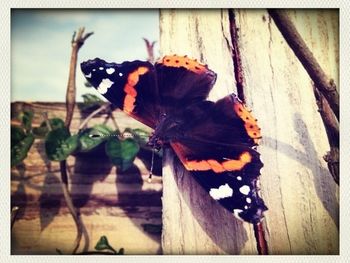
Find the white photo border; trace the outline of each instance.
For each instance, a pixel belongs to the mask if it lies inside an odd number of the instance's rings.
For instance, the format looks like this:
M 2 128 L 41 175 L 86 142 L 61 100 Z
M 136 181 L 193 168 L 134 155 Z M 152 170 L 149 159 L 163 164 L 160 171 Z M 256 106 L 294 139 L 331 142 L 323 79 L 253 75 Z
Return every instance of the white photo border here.
M 203 262 L 282 262 L 340 262 L 347 262 L 350 257 L 350 211 L 349 207 L 350 197 L 350 177 L 346 171 L 350 171 L 350 158 L 349 154 L 350 136 L 350 108 L 346 101 L 350 96 L 350 75 L 349 71 L 350 51 L 350 20 L 349 16 L 350 8 L 346 0 L 334 1 L 291 0 L 287 1 L 270 0 L 263 1 L 241 0 L 233 1 L 223 0 L 219 1 L 205 0 L 178 0 L 174 1 L 166 0 L 120 0 L 116 1 L 98 0 L 65 0 L 61 1 L 39 0 L 3 0 L 0 10 L 0 32 L 2 47 L 0 53 L 1 64 L 0 75 L 0 81 L 3 91 L 0 97 L 0 109 L 1 121 L 0 146 L 2 159 L 0 163 L 1 179 L 0 198 L 3 200 L 0 205 L 0 262 L 89 262 L 107 262 L 111 261 L 130 262 L 138 262 L 143 263 L 147 260 L 154 262 L 186 262 L 190 261 Z M 10 231 L 10 109 L 11 66 L 10 17 L 12 8 L 150 8 L 154 9 L 163 8 L 339 8 L 340 24 L 340 53 L 339 58 L 340 68 L 339 72 L 340 76 L 340 163 L 340 249 L 340 255 L 330 256 L 206 256 L 202 255 L 194 256 L 124 256 L 120 257 L 98 256 L 18 256 L 10 255 L 11 240 Z

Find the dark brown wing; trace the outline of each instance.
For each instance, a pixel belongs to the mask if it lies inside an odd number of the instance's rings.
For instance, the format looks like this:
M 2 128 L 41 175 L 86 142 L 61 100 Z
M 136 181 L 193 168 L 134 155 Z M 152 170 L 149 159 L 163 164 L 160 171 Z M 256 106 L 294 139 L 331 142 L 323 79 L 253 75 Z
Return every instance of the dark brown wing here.
M 173 56 L 165 56 L 155 64 L 159 92 L 160 104 L 165 114 L 166 113 L 171 114 L 192 104 L 206 100 L 206 99 L 216 80 L 216 74 L 205 65 L 198 62 L 185 56 L 171 55 Z
M 267 209 L 263 201 L 258 194 L 257 182 L 263 165 L 260 159 L 260 154 L 253 149 L 261 135 L 256 119 L 247 111 L 245 107 L 233 94 L 222 99 L 215 103 L 205 102 L 189 106 L 177 119 L 184 119 L 184 126 L 182 129 L 182 135 L 174 138 L 171 142 L 172 147 L 184 166 L 208 192 L 211 197 L 217 200 L 220 204 L 240 218 L 248 222 L 255 223 L 261 220 L 263 216 L 263 212 Z
M 159 114 L 159 98 L 155 71 L 154 67 L 151 63 L 142 61 L 123 62 L 122 64 L 113 63 L 109 63 L 103 60 L 98 58 L 81 63 L 81 68 L 86 78 L 104 97 L 126 113 L 150 127 L 155 128 Z

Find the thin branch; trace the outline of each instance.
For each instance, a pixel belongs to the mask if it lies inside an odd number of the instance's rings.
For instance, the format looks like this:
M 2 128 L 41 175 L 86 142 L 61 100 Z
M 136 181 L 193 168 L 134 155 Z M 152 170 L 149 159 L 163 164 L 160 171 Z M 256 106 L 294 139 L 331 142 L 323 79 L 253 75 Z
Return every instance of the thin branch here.
M 64 197 L 65 201 L 77 227 L 77 235 L 74 243 L 73 250 L 73 254 L 75 253 L 79 246 L 82 235 L 83 226 L 79 216 L 78 215 L 73 204 L 68 188 L 68 178 L 66 164 L 66 160 L 62 160 L 64 161 L 60 161 L 60 166 L 61 182 L 60 182 Z M 44 119 L 47 124 L 48 130 L 51 131 L 52 129 L 51 124 L 50 126 L 48 116 L 47 114 L 43 114 Z
M 276 9 L 269 9 L 268 11 L 270 15 L 273 19 L 276 25 L 295 54 L 296 55 L 315 84 L 315 86 L 323 95 L 328 102 L 337 119 L 339 120 L 339 94 L 335 85 L 334 80 L 328 78 L 317 61 L 297 30 L 285 11 L 280 10 Z
M 154 63 L 154 46 L 156 42 L 157 41 L 153 41 L 152 44 L 148 39 L 144 38 L 143 39 L 145 42 L 148 55 L 148 60 L 150 63 Z
M 231 39 L 233 47 L 233 56 L 232 56 L 234 67 L 234 71 L 236 82 L 238 96 L 244 104 L 245 102 L 245 95 L 244 90 L 245 80 L 244 71 L 242 65 L 241 57 L 239 47 L 238 33 L 238 29 L 236 25 L 234 10 L 228 10 L 229 14 L 229 21 L 230 25 Z M 257 248 L 259 255 L 268 255 L 268 247 L 267 243 L 265 239 L 264 227 L 262 222 L 258 222 L 260 223 L 253 224 L 253 226 L 256 242 Z
M 268 255 L 268 248 L 267 243 L 265 237 L 264 229 L 261 221 L 260 223 L 254 224 L 254 232 L 257 243 L 257 248 L 259 255 Z
M 234 10 L 231 9 L 228 11 L 229 13 L 230 29 L 232 45 L 233 45 L 233 57 L 234 71 L 236 82 L 237 94 L 240 99 L 245 104 L 244 84 L 245 81 L 241 58 L 239 48 L 238 34 L 238 30 L 236 25 L 235 18 Z
M 75 254 L 79 246 L 82 236 L 83 229 L 83 225 L 79 216 L 76 211 L 70 195 L 69 193 L 68 186 L 68 177 L 67 173 L 66 160 L 60 162 L 61 182 L 61 186 L 66 203 L 69 210 L 73 218 L 76 225 L 77 231 L 77 235 L 75 240 L 74 243 L 72 254 Z
M 314 91 L 320 115 L 322 119 L 325 126 L 326 132 L 330 146 L 330 149 L 324 157 L 324 159 L 327 163 L 329 171 L 337 184 L 339 185 L 339 124 L 332 113 L 328 103 L 322 94 L 314 87 Z
M 80 125 L 78 129 L 79 131 L 83 129 L 91 119 L 99 113 L 110 108 L 110 103 L 108 103 L 101 105 L 101 106 L 90 114 L 89 115 L 88 117 L 84 119 L 84 120 Z
M 85 29 L 83 27 L 78 30 L 78 33 L 74 32 L 71 44 L 72 44 L 72 48 L 70 64 L 69 75 L 67 87 L 66 98 L 66 104 L 67 112 L 65 122 L 65 126 L 69 129 L 73 115 L 76 101 L 76 82 L 75 84 L 76 76 L 76 69 L 78 53 L 79 50 L 82 46 L 87 38 L 93 34 L 93 32 L 88 33 L 84 35 L 84 31 Z
M 331 148 L 324 157 L 325 161 L 326 161 L 330 172 L 336 183 L 339 184 L 339 94 L 336 88 L 336 86 L 333 80 L 328 78 L 298 32 L 285 11 L 274 9 L 267 10 L 277 26 L 287 42 L 306 70 L 314 83 L 314 92 L 319 111 L 326 130 L 329 143 Z
M 72 46 L 72 51 L 71 55 L 69 75 L 67 87 L 66 98 L 66 106 L 67 112 L 65 122 L 65 126 L 69 129 L 73 115 L 76 101 L 75 94 L 76 96 L 76 82 L 75 84 L 76 76 L 76 71 L 77 59 L 79 50 L 82 46 L 87 38 L 93 34 L 92 32 L 84 35 L 84 26 L 78 30 L 78 33 L 74 32 L 71 44 Z M 73 255 L 77 251 L 82 237 L 83 225 L 79 216 L 76 211 L 69 192 L 68 187 L 68 177 L 67 173 L 66 160 L 60 162 L 61 181 L 61 185 L 65 200 L 68 208 L 73 218 L 77 228 L 77 235 L 74 244 L 73 251 Z

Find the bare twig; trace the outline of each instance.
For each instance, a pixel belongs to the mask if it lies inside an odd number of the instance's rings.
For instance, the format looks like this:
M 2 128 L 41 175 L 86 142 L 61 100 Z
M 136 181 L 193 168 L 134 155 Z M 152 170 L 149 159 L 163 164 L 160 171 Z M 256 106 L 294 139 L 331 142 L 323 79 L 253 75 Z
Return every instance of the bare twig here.
M 238 38 L 238 30 L 236 26 L 234 10 L 231 9 L 228 11 L 229 13 L 230 29 L 231 37 L 233 48 L 233 57 L 234 71 L 236 82 L 237 94 L 240 99 L 244 104 L 245 102 L 244 85 L 245 78 L 244 80 L 244 73 L 243 71 L 241 58 L 239 49 Z
M 77 235 L 75 240 L 74 243 L 72 254 L 75 254 L 78 248 L 82 237 L 83 227 L 81 220 L 78 214 L 77 213 L 71 198 L 68 188 L 68 177 L 67 173 L 66 160 L 60 162 L 61 182 L 61 186 L 66 203 L 69 210 L 73 218 L 77 228 Z
M 150 63 L 154 63 L 154 46 L 156 42 L 157 41 L 153 41 L 152 44 L 148 39 L 144 38 L 143 38 L 145 42 L 148 55 L 148 60 Z
M 43 112 L 42 115 L 47 126 L 49 131 L 53 129 L 52 128 L 48 117 L 48 113 L 47 112 Z
M 78 53 L 79 50 L 84 43 L 87 38 L 93 34 L 92 32 L 88 33 L 84 35 L 84 27 L 83 27 L 78 30 L 78 33 L 74 32 L 71 43 L 72 45 L 71 59 L 70 62 L 69 76 L 66 95 L 66 101 L 67 113 L 65 121 L 65 126 L 69 129 L 73 114 L 75 105 L 76 83 L 75 85 L 76 75 L 76 69 Z
M 77 227 L 77 235 L 74 244 L 73 250 L 73 254 L 75 253 L 79 246 L 82 235 L 83 226 L 79 216 L 78 215 L 76 211 L 71 198 L 69 194 L 68 185 L 68 179 L 66 165 L 66 160 L 60 161 L 61 186 L 66 204 L 72 216 Z M 51 131 L 52 129 L 51 125 L 49 124 L 49 120 L 47 114 L 43 114 L 44 119 L 47 124 L 48 130 Z
M 230 9 L 229 11 L 229 17 L 231 37 L 232 44 L 234 49 L 233 52 L 233 58 L 232 56 L 234 67 L 234 71 L 236 82 L 238 96 L 244 104 L 245 100 L 245 95 L 244 90 L 245 80 L 239 48 L 238 33 L 238 29 L 236 26 L 234 10 Z M 268 247 L 267 243 L 265 239 L 264 227 L 262 222 L 258 222 L 260 223 L 253 224 L 257 248 L 259 255 L 268 255 Z
M 254 224 L 254 232 L 257 243 L 257 248 L 259 255 L 268 255 L 268 248 L 267 243 L 265 237 L 264 229 L 261 221 L 260 223 Z
M 324 156 L 325 162 L 326 160 L 330 172 L 337 184 L 339 184 L 339 94 L 336 88 L 336 86 L 333 80 L 328 78 L 313 55 L 289 18 L 285 11 L 273 9 L 267 10 L 274 21 L 287 42 L 306 70 L 314 83 L 314 92 L 317 103 L 327 134 L 331 150 Z
M 88 33 L 84 35 L 84 27 L 78 29 L 78 33 L 74 32 L 72 39 L 72 50 L 70 64 L 69 76 L 66 95 L 66 107 L 67 111 L 65 125 L 69 130 L 74 111 L 75 103 L 76 86 L 75 82 L 76 78 L 76 69 L 78 53 L 79 50 L 84 43 L 87 38 L 93 34 L 92 32 Z M 60 162 L 61 181 L 61 185 L 66 203 L 69 210 L 73 218 L 77 228 L 77 234 L 74 245 L 72 254 L 76 253 L 80 243 L 82 236 L 83 229 L 83 225 L 79 216 L 76 211 L 69 193 L 68 186 L 68 177 L 67 173 L 66 160 Z
M 281 10 L 275 9 L 269 9 L 268 11 L 270 15 L 273 19 L 276 25 L 295 54 L 296 55 L 315 84 L 315 86 L 323 95 L 328 102 L 337 119 L 339 120 L 339 94 L 337 90 L 335 85 L 334 80 L 328 78 L 325 73 L 300 35 L 291 21 L 286 12 Z
M 328 139 L 330 145 L 330 149 L 324 157 L 324 159 L 327 163 L 329 171 L 337 184 L 339 184 L 339 124 L 338 122 L 332 113 L 328 103 L 322 94 L 314 87 L 314 92 L 321 117 L 325 126 L 326 131 Z
M 110 108 L 110 103 L 108 103 L 101 105 L 101 106 L 90 114 L 89 115 L 88 117 L 84 119 L 84 120 L 80 125 L 78 129 L 79 131 L 83 129 L 91 119 L 99 113 Z

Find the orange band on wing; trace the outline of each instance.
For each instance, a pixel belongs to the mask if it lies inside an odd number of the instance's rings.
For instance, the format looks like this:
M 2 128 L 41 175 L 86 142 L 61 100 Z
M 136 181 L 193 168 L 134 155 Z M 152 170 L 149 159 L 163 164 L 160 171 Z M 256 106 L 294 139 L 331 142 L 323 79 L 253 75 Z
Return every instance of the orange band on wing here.
M 203 171 L 212 170 L 216 173 L 219 173 L 227 171 L 237 171 L 243 169 L 243 168 L 246 164 L 251 162 L 252 158 L 249 152 L 245 152 L 240 155 L 238 160 L 232 159 L 233 160 L 228 160 L 220 163 L 219 161 L 213 159 L 197 161 L 185 161 L 184 164 L 187 170 L 192 171 Z
M 249 137 L 253 139 L 256 144 L 258 144 L 260 137 L 261 139 L 261 134 L 260 130 L 261 130 L 257 123 L 257 119 L 254 118 L 250 112 L 251 111 L 248 111 L 244 105 L 238 102 L 234 102 L 234 109 L 237 115 L 244 121 L 244 125 L 246 130 Z
M 135 103 L 137 94 L 135 87 L 139 81 L 139 75 L 143 75 L 149 71 L 150 70 L 146 67 L 140 67 L 128 75 L 127 83 L 126 83 L 124 87 L 124 91 L 126 94 L 125 99 L 124 97 L 123 111 L 129 113 L 133 111 L 135 107 Z
M 191 161 L 186 159 L 185 154 L 187 152 L 191 152 L 185 146 L 179 143 L 171 143 L 171 145 L 174 150 L 182 163 L 188 171 L 205 171 L 212 170 L 216 173 L 220 173 L 226 171 L 238 171 L 244 168 L 244 166 L 252 161 L 252 155 L 248 152 L 244 152 L 239 156 L 238 160 L 233 159 L 225 161 L 221 163 L 218 161 L 213 159 L 205 160 L 198 160 L 200 161 L 193 160 Z
M 171 56 L 166 56 L 158 62 L 166 66 L 171 67 L 183 67 L 193 72 L 198 73 L 202 73 L 208 70 L 207 66 L 187 57 L 188 56 L 180 56 L 175 55 Z

